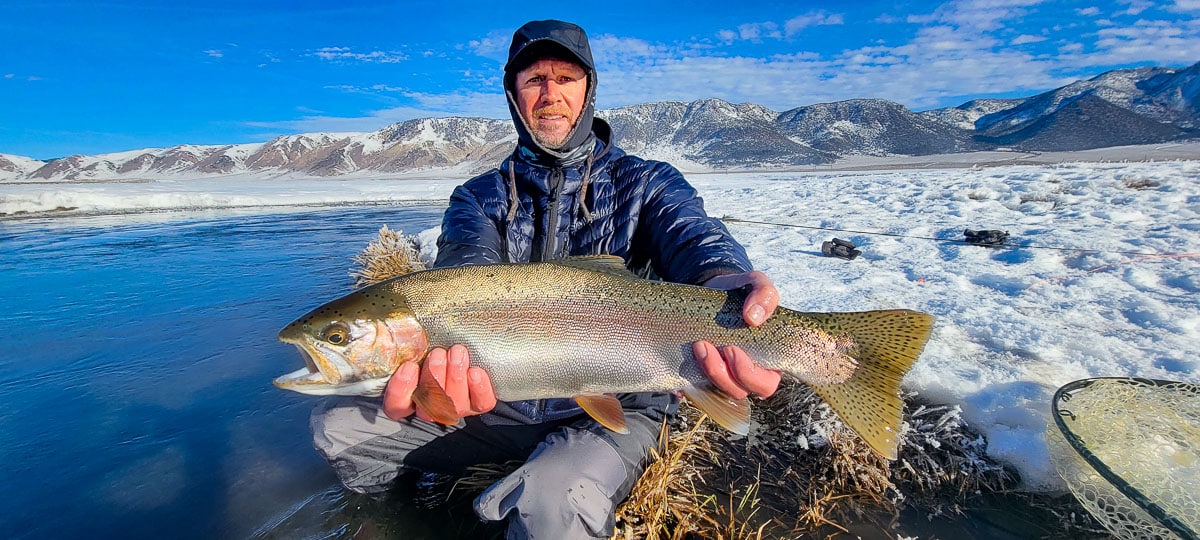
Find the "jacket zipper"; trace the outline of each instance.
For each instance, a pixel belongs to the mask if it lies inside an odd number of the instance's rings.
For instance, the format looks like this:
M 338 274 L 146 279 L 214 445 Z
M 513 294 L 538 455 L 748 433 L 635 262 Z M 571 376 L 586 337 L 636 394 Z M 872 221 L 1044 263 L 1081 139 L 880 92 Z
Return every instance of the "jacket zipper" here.
M 565 177 L 563 168 L 556 168 L 551 171 L 549 179 L 550 186 L 549 215 L 543 252 L 541 261 L 556 260 L 559 249 L 559 241 L 558 232 L 560 217 L 560 203 Z

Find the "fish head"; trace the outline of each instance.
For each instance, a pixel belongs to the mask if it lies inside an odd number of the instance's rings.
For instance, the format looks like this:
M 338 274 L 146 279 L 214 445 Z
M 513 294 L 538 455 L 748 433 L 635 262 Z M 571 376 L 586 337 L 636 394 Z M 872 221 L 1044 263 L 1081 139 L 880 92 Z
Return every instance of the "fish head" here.
M 428 337 L 404 299 L 384 289 L 368 287 L 319 307 L 286 326 L 279 334 L 280 341 L 296 345 L 305 359 L 305 368 L 277 377 L 272 383 L 277 387 L 306 394 L 380 396 L 392 373 L 404 362 L 421 360 L 428 350 Z

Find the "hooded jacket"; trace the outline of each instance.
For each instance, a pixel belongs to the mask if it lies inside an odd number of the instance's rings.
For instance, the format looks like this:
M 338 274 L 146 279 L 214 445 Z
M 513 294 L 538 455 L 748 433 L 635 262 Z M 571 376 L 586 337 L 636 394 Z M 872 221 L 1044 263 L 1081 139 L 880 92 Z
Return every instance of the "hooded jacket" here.
M 511 97 L 511 75 L 505 77 L 511 108 L 519 134 L 517 150 L 496 169 L 472 179 L 454 190 L 443 220 L 435 267 L 552 260 L 570 256 L 608 254 L 622 257 L 634 273 L 680 283 L 699 284 L 717 275 L 746 272 L 752 269 L 745 252 L 719 220 L 707 216 L 697 192 L 672 165 L 628 155 L 614 145 L 608 123 L 590 116 L 592 96 L 588 98 L 586 132 L 574 133 L 562 149 L 544 149 L 530 137 Z M 589 71 L 589 92 L 593 94 L 595 73 L 585 35 L 576 26 L 556 21 L 534 21 L 516 32 L 508 66 L 516 66 L 512 74 L 531 63 L 530 44 L 540 44 L 536 54 L 571 54 Z M 552 399 L 498 404 L 483 420 L 489 423 L 533 423 L 560 419 L 583 413 L 572 399 Z M 650 413 L 668 411 L 675 403 L 671 394 L 632 394 L 620 396 L 625 407 Z M 581 116 L 577 129 L 585 123 Z

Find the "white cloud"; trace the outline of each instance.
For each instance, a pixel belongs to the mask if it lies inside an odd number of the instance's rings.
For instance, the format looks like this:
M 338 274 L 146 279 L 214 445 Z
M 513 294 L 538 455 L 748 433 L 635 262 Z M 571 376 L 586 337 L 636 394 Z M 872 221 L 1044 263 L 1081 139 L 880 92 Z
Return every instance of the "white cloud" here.
M 365 53 L 361 53 L 353 52 L 351 48 L 347 47 L 326 47 L 319 49 L 309 55 L 328 61 L 353 61 L 377 63 L 397 63 L 408 59 L 407 55 L 397 51 L 373 51 Z
M 740 24 L 736 30 L 722 29 L 717 32 L 718 39 L 727 44 L 739 39 L 750 41 L 759 41 L 765 39 L 780 39 L 791 38 L 808 27 L 824 25 L 839 25 L 844 24 L 844 17 L 840 14 L 829 14 L 822 10 L 820 11 L 812 11 L 792 18 L 781 24 L 771 21 Z
M 1122 14 L 1132 15 L 1135 16 L 1140 14 L 1144 11 L 1151 8 L 1155 5 L 1153 1 L 1147 0 L 1119 0 L 1119 3 L 1125 4 L 1129 6 Z
M 765 22 L 761 23 L 750 23 L 739 25 L 738 30 L 739 37 L 744 40 L 759 40 L 765 38 L 780 39 L 784 36 L 776 23 L 772 22 Z
M 1099 8 L 1094 6 L 1089 7 L 1075 10 L 1076 13 L 1081 16 L 1092 16 L 1099 15 L 1101 12 Z
M 823 25 L 839 25 L 844 24 L 844 17 L 840 14 L 828 14 L 823 11 L 815 11 L 807 14 L 795 17 L 785 22 L 784 26 L 785 36 L 791 37 L 805 28 L 812 26 Z
M 381 92 L 403 92 L 406 88 L 392 86 L 384 84 L 377 84 L 368 86 L 342 85 L 328 85 L 323 88 L 343 91 L 349 93 L 364 93 L 371 94 Z
M 211 49 L 203 51 L 203 52 L 210 57 L 217 58 L 223 58 L 223 51 L 216 49 Z
M 1200 11 L 1200 0 L 1175 0 L 1173 5 L 1168 7 L 1168 10 L 1174 12 L 1185 12 Z
M 1010 43 L 1015 46 L 1020 45 L 1032 43 L 1036 43 L 1046 41 L 1047 38 L 1043 36 L 1038 36 L 1026 34 L 1023 34 L 1013 39 Z
M 366 132 L 378 130 L 390 124 L 418 118 L 460 116 L 507 119 L 509 115 L 504 95 L 499 93 L 458 92 L 451 94 L 432 94 L 408 91 L 384 85 L 375 85 L 366 89 L 378 87 L 391 91 L 399 92 L 409 104 L 372 111 L 360 116 L 342 117 L 323 115 L 309 115 L 296 120 L 273 122 L 246 122 L 248 126 L 265 129 L 270 132 L 262 134 L 268 137 L 286 133 L 340 132 Z M 338 86 L 329 88 L 348 91 L 365 90 L 356 87 Z
M 15 74 L 11 73 L 7 73 L 9 74 L 5 74 L 4 77 L 6 79 L 13 79 L 15 76 Z
M 1099 66 L 1151 61 L 1158 63 L 1174 65 L 1189 65 L 1197 61 L 1196 51 L 1200 51 L 1200 21 L 1194 20 L 1187 21 L 1140 20 L 1129 26 L 1101 28 L 1097 33 L 1095 52 L 1074 60 L 1078 64 Z
M 490 32 L 482 39 L 468 41 L 467 48 L 475 54 L 487 58 L 503 62 L 507 61 L 508 51 L 511 43 L 512 31 L 507 31 L 495 30 Z
M 931 16 L 932 21 L 949 24 L 962 28 L 967 28 L 979 30 L 995 30 L 1002 27 L 1001 21 L 1016 19 L 1022 17 L 1028 13 L 1027 8 L 1041 4 L 1049 0 L 954 0 L 938 7 Z

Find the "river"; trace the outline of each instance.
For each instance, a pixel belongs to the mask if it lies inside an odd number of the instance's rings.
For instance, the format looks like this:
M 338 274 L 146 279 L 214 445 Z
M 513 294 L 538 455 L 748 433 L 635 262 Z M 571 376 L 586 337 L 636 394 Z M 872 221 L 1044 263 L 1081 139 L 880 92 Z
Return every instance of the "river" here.
M 329 508 L 345 502 L 331 470 L 312 448 L 307 421 L 315 398 L 278 390 L 271 385 L 272 378 L 302 365 L 296 350 L 275 340 L 279 329 L 309 309 L 351 289 L 350 262 L 384 224 L 415 233 L 440 223 L 441 208 L 352 207 L 287 213 L 220 211 L 0 221 L 0 298 L 4 304 L 0 362 L 0 463 L 4 463 L 5 509 L 0 518 L 0 536 L 8 538 L 157 537 L 239 538 L 277 535 L 280 523 L 294 523 L 297 509 Z M 320 530 L 307 530 L 304 535 L 324 536 Z

